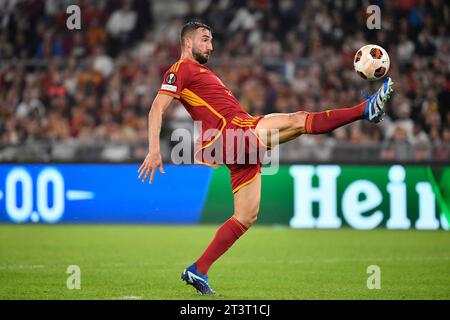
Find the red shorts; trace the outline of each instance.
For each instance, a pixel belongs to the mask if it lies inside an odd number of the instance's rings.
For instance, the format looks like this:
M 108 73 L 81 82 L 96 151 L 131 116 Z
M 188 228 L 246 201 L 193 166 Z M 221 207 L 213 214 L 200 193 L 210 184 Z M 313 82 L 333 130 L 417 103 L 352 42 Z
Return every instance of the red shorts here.
M 261 162 L 255 164 L 245 164 L 227 165 L 230 171 L 230 175 L 232 188 L 232 192 L 235 193 L 243 187 L 248 184 L 255 180 L 257 176 L 261 171 Z
M 261 162 L 267 147 L 261 142 L 253 130 L 262 118 L 262 116 L 250 118 L 246 117 L 235 117 L 227 126 L 227 128 L 240 132 L 241 129 L 244 133 L 243 137 L 238 134 L 236 140 L 238 140 L 236 145 L 241 147 L 241 149 L 245 149 L 244 153 L 235 152 L 235 158 L 233 163 L 227 163 L 230 173 L 232 189 L 232 192 L 235 193 L 243 187 L 253 181 L 261 171 Z M 250 136 L 250 140 L 246 138 Z M 242 159 L 245 155 L 245 160 Z
M 261 172 L 261 163 L 267 148 L 261 141 L 254 131 L 254 129 L 263 116 L 251 117 L 246 114 L 242 114 L 239 116 L 235 116 L 230 122 L 229 120 L 218 138 L 209 143 L 201 142 L 204 146 L 197 149 L 195 153 L 195 160 L 200 163 L 207 165 L 214 166 L 221 164 L 226 164 L 230 171 L 232 188 L 233 194 L 241 188 L 256 179 L 257 174 Z

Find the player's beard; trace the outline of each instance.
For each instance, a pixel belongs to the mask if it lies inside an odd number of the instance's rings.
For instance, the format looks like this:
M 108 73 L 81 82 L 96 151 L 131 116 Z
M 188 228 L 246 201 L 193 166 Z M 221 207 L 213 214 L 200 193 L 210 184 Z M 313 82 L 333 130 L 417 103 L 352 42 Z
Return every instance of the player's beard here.
M 209 57 L 201 53 L 200 51 L 193 48 L 192 50 L 192 54 L 195 59 L 198 63 L 203 65 L 204 64 L 208 61 Z

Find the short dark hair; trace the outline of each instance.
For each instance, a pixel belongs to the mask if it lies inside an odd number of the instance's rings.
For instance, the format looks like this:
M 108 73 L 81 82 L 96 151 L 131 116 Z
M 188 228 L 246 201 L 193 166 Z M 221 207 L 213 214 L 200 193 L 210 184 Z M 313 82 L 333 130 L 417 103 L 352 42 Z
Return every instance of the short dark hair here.
M 184 43 L 184 40 L 187 34 L 192 32 L 199 28 L 204 28 L 208 30 L 212 33 L 212 28 L 209 26 L 203 23 L 196 21 L 190 21 L 186 23 L 182 28 L 180 36 L 180 43 L 182 47 Z

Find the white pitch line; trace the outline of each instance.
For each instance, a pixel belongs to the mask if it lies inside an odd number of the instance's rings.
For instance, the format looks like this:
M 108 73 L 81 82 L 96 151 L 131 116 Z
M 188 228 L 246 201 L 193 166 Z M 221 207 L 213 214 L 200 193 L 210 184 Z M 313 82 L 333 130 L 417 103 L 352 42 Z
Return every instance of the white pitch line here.
M 404 261 L 422 261 L 426 260 L 429 261 L 440 260 L 445 261 L 450 260 L 450 257 L 435 257 L 431 256 L 429 257 L 421 257 L 387 258 L 380 257 L 380 258 L 375 257 L 373 258 L 368 258 L 364 257 L 358 258 L 339 258 L 317 259 L 308 259 L 294 260 L 288 261 L 289 264 L 293 264 L 314 263 L 318 262 L 323 263 L 328 263 L 351 262 L 364 262 L 364 261 L 368 262 L 372 261 L 377 262 L 383 261 L 381 262 Z
M 13 270 L 30 269 L 40 269 L 45 268 L 45 265 L 0 265 L 0 270 Z
M 141 300 L 144 298 L 141 296 L 121 296 L 123 297 L 113 298 L 113 300 Z

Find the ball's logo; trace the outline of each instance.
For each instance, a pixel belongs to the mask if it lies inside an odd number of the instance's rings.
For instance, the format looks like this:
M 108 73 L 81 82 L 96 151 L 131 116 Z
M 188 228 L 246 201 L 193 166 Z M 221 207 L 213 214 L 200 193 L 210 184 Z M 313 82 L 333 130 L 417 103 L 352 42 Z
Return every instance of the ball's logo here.
M 176 75 L 173 73 L 171 73 L 167 76 L 166 81 L 169 84 L 174 84 L 176 81 Z

